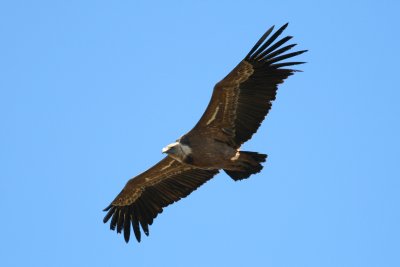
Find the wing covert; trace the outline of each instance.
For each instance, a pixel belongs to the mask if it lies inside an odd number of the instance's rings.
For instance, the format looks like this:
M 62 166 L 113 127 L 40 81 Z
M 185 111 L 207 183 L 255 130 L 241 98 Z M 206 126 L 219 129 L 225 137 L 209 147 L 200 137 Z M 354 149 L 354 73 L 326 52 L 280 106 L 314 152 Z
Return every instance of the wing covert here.
M 285 24 L 272 35 L 274 27 L 271 27 L 260 39 L 241 62 L 222 80 L 215 85 L 212 97 L 208 106 L 205 112 L 195 127 L 195 129 L 204 128 L 210 128 L 213 132 L 222 137 L 221 140 L 226 139 L 232 144 L 237 147 L 249 140 L 259 127 L 272 106 L 272 101 L 275 100 L 277 88 L 287 77 L 293 74 L 296 70 L 284 68 L 285 67 L 301 64 L 305 62 L 290 61 L 288 62 L 283 61 L 296 56 L 308 51 L 304 50 L 290 53 L 285 53 L 293 48 L 297 44 L 283 45 L 290 40 L 293 36 L 288 36 L 276 41 L 288 24 Z
M 218 170 L 206 170 L 198 169 L 187 165 L 183 165 L 167 156 L 157 164 L 145 172 L 128 181 L 123 189 L 109 206 L 103 211 L 108 211 L 103 220 L 106 224 L 111 218 L 110 227 L 111 230 L 117 230 L 117 233 L 124 232 L 125 241 L 128 242 L 130 238 L 130 232 L 132 228 L 138 243 L 141 239 L 141 228 L 147 236 L 149 233 L 149 227 L 158 214 L 162 212 L 163 208 L 187 196 L 218 173 Z

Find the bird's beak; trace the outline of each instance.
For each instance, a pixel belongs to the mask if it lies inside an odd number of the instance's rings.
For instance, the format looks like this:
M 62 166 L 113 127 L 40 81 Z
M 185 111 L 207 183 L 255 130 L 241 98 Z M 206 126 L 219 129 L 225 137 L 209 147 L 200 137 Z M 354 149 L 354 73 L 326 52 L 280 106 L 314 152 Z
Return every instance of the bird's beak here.
M 162 150 L 162 153 L 168 153 L 168 152 L 170 149 L 170 147 L 168 146 L 166 148 L 165 146 Z
M 173 154 L 175 150 L 177 143 L 174 143 L 170 144 L 162 149 L 162 153 L 171 154 Z

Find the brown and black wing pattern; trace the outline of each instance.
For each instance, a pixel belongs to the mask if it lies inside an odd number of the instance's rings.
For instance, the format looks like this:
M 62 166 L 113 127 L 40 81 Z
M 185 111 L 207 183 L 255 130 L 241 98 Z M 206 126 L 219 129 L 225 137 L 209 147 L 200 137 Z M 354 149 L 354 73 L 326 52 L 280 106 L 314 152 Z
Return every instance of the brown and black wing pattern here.
M 293 74 L 296 70 L 284 68 L 290 66 L 301 64 L 305 62 L 283 62 L 281 61 L 297 56 L 307 51 L 304 50 L 289 53 L 285 53 L 297 44 L 282 46 L 293 37 L 291 36 L 285 37 L 274 43 L 274 42 L 281 34 L 288 24 L 286 24 L 279 29 L 268 39 L 267 38 L 273 30 L 273 27 L 269 29 L 253 48 L 243 61 L 251 64 L 254 72 L 247 80 L 240 84 L 238 92 L 239 95 L 236 107 L 236 117 L 234 122 L 235 132 L 235 140 L 236 144 L 241 144 L 249 140 L 258 129 L 265 117 L 268 113 L 272 105 L 272 101 L 275 100 L 278 85 L 282 83 L 289 76 Z
M 211 100 L 205 112 L 196 127 L 220 128 L 225 135 L 229 135 L 233 144 L 238 147 L 252 137 L 259 127 L 272 106 L 272 101 L 275 100 L 278 85 L 282 83 L 289 76 L 293 74 L 296 70 L 284 68 L 291 66 L 304 63 L 305 62 L 291 61 L 283 61 L 306 52 L 306 50 L 288 53 L 287 52 L 297 44 L 283 45 L 293 37 L 288 36 L 276 41 L 288 25 L 287 23 L 271 35 L 275 27 L 271 27 L 261 38 L 250 51 L 243 61 L 215 86 Z
M 129 181 L 121 192 L 109 206 L 103 211 L 108 211 L 103 220 L 106 224 L 111 218 L 110 227 L 111 230 L 117 230 L 117 234 L 123 232 L 126 243 L 130 238 L 131 226 L 138 242 L 142 239 L 140 227 L 147 236 L 149 233 L 149 227 L 158 214 L 162 212 L 163 208 L 187 196 L 218 173 L 218 170 L 207 170 L 197 169 L 180 163 L 168 157 L 167 157 L 151 168 Z

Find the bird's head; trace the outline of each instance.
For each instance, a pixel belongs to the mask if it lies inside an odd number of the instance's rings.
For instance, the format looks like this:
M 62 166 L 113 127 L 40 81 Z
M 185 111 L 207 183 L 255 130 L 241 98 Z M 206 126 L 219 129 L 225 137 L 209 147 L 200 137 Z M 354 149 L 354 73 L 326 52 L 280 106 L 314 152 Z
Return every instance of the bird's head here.
M 180 162 L 183 162 L 186 157 L 191 153 L 191 150 L 189 146 L 181 144 L 179 141 L 168 145 L 162 149 L 162 153 L 164 153 L 171 157 Z
M 179 142 L 176 142 L 172 143 L 168 145 L 162 149 L 162 153 L 165 153 L 169 155 L 172 154 L 176 154 L 178 150 L 180 150 L 179 148 L 180 144 Z

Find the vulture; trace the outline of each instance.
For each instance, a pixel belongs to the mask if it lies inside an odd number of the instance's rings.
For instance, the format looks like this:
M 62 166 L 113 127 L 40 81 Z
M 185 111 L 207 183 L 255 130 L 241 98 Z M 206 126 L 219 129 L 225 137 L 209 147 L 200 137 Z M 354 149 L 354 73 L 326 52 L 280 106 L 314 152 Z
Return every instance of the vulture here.
M 110 229 L 124 234 L 124 239 L 128 243 L 132 229 L 138 243 L 141 239 L 141 232 L 149 236 L 149 227 L 157 216 L 167 206 L 185 197 L 209 180 L 222 170 L 235 181 L 241 180 L 261 171 L 263 167 L 261 163 L 266 162 L 267 154 L 240 150 L 241 146 L 257 131 L 271 107 L 272 103 L 276 96 L 277 88 L 287 77 L 298 71 L 290 67 L 306 62 L 286 61 L 307 51 L 307 50 L 288 52 L 297 44 L 286 44 L 293 36 L 279 37 L 288 25 L 287 23 L 274 32 L 274 26 L 270 27 L 244 58 L 228 75 L 215 85 L 211 99 L 203 115 L 193 129 L 181 137 L 175 142 L 163 148 L 162 152 L 166 154 L 165 158 L 146 171 L 129 180 L 122 190 L 104 211 L 107 212 L 103 220 L 105 224 L 110 220 Z

